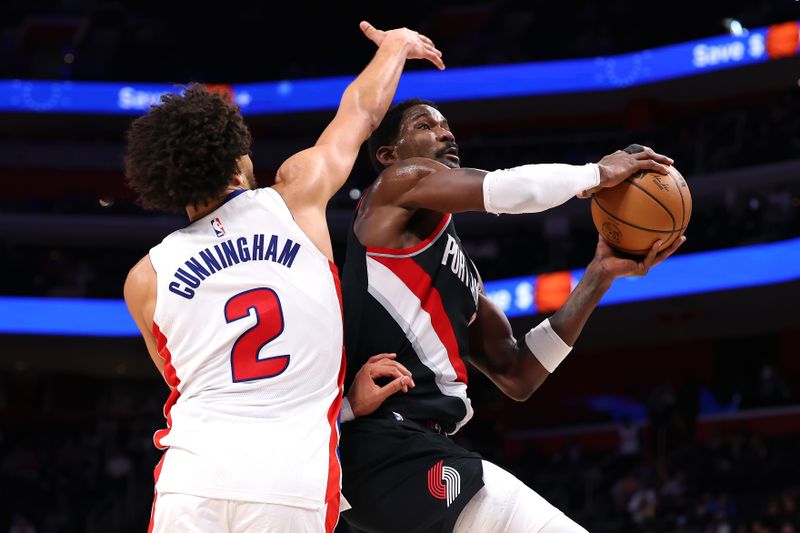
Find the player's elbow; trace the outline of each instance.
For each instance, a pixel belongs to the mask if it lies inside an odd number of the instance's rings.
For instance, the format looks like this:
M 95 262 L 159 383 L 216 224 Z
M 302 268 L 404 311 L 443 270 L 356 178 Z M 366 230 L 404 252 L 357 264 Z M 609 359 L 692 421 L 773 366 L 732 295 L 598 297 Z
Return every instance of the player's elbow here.
M 513 400 L 520 403 L 524 402 L 528 400 L 532 394 L 532 393 L 527 394 L 523 393 L 513 393 L 506 391 L 506 395 Z
M 498 383 L 499 387 L 506 396 L 515 401 L 520 402 L 524 402 L 531 396 L 534 391 L 529 388 L 531 387 L 526 387 L 525 384 L 513 379 L 505 380 L 501 383 Z
M 519 378 L 510 380 L 503 384 L 502 390 L 508 397 L 518 402 L 523 402 L 528 400 L 533 394 L 539 388 L 546 378 L 546 376 L 538 376 L 534 378 Z
M 507 396 L 508 396 L 515 401 L 520 402 L 524 402 L 528 400 L 532 395 L 535 391 L 535 389 L 530 387 L 519 387 L 506 392 Z

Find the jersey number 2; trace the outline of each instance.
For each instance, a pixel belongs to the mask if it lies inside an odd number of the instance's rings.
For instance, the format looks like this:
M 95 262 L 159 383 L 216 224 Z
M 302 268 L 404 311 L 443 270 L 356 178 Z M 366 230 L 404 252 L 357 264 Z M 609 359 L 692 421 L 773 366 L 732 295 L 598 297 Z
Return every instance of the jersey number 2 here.
M 267 288 L 256 288 L 238 294 L 228 300 L 225 306 L 225 316 L 227 324 L 249 316 L 251 308 L 255 310 L 256 324 L 241 335 L 235 342 L 231 351 L 231 368 L 233 382 L 241 382 L 274 377 L 284 372 L 289 365 L 290 355 L 275 356 L 259 360 L 258 355 L 262 348 L 281 334 L 284 328 L 284 322 L 281 303 L 274 290 Z

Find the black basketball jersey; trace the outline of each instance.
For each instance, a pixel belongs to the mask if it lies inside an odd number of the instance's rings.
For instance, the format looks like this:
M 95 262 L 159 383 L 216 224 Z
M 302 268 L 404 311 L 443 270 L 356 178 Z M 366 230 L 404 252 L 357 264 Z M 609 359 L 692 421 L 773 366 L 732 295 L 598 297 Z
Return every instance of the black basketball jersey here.
M 386 400 L 378 411 L 390 411 L 417 421 L 439 423 L 446 433 L 454 433 L 472 417 L 473 411 L 467 393 L 467 372 L 465 363 L 468 347 L 468 328 L 476 313 L 480 281 L 476 268 L 463 250 L 452 220 L 452 215 L 446 214 L 428 238 L 414 247 L 405 249 L 390 249 L 366 247 L 359 242 L 352 225 L 349 232 L 343 279 L 343 291 L 347 364 L 347 388 L 355 374 L 370 356 L 380 353 L 397 353 L 397 360 L 411 370 L 416 386 L 407 393 L 397 393 Z

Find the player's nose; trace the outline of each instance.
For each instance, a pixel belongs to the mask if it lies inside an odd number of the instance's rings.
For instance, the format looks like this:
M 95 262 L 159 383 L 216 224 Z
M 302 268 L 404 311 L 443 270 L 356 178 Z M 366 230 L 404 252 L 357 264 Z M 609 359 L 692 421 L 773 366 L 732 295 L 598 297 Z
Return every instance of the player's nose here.
M 447 129 L 443 128 L 440 128 L 438 138 L 439 141 L 442 142 L 446 141 L 455 142 L 455 138 L 451 131 Z

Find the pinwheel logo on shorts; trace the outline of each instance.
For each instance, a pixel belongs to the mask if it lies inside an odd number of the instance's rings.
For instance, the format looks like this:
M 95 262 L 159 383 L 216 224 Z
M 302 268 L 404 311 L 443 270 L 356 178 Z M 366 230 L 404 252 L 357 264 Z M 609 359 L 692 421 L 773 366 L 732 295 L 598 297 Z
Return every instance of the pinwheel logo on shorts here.
M 428 470 L 428 488 L 431 495 L 435 498 L 441 500 L 445 500 L 448 508 L 460 493 L 460 475 L 454 468 L 443 465 L 443 460 L 441 460 Z

